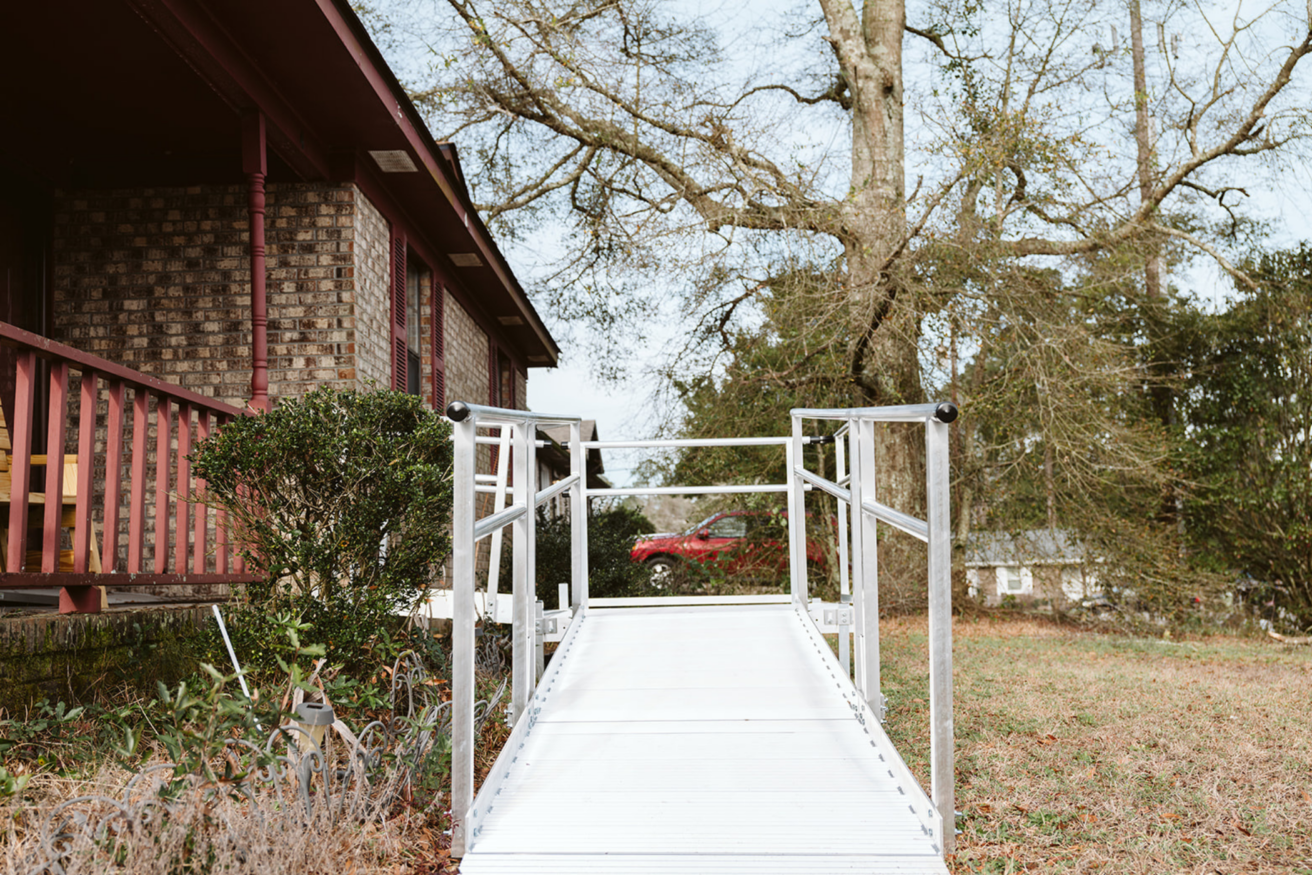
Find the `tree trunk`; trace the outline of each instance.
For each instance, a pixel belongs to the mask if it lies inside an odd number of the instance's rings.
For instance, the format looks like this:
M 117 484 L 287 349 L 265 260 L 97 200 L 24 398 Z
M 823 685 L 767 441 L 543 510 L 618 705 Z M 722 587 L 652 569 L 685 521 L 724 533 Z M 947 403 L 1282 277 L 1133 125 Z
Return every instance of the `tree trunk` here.
M 917 403 L 924 400 L 918 352 L 920 322 L 913 295 L 908 293 L 890 265 L 906 231 L 902 43 L 905 20 L 904 0 L 864 0 L 858 33 L 847 0 L 823 0 L 833 42 L 853 94 L 851 194 L 843 206 L 843 230 L 852 331 L 850 367 L 854 386 L 853 404 L 864 406 Z M 890 424 L 876 428 L 877 500 L 916 517 L 924 514 L 924 439 L 921 427 Z M 889 531 L 879 544 L 881 610 L 911 610 L 925 603 L 924 548 L 908 536 Z
M 918 347 L 921 322 L 913 295 L 905 293 L 894 275 L 871 269 L 873 260 L 866 252 L 888 252 L 889 236 L 872 233 L 859 253 L 849 246 L 848 278 L 854 290 L 852 304 L 856 334 L 853 350 L 854 406 L 879 406 L 923 403 L 924 397 Z M 923 519 L 925 512 L 924 477 L 924 428 L 913 424 L 887 424 L 875 426 L 876 500 L 897 510 Z M 923 544 L 884 525 L 879 542 L 880 610 L 902 612 L 923 608 L 926 602 L 926 559 Z
M 1162 274 L 1163 262 L 1160 243 L 1150 238 L 1147 243 L 1144 276 L 1148 318 L 1147 322 L 1149 365 L 1152 383 L 1149 389 L 1153 416 L 1168 430 L 1174 422 L 1172 390 L 1167 382 L 1172 370 L 1172 364 L 1165 360 L 1160 346 L 1163 341 L 1160 316 L 1156 308 L 1163 305 Z M 1131 42 L 1136 114 L 1135 132 L 1137 151 L 1137 171 L 1141 203 L 1151 202 L 1153 195 L 1154 135 L 1148 103 L 1145 54 L 1140 0 L 1130 0 Z M 1175 488 L 1170 486 L 1164 490 L 1159 516 L 1160 522 L 1173 523 L 1178 519 L 1178 504 Z

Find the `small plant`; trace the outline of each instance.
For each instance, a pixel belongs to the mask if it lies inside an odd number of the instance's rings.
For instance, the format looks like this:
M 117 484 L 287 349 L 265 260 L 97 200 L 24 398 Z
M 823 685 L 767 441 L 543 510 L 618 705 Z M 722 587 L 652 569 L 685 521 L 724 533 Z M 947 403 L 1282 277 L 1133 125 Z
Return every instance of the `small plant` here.
M 31 776 L 26 774 L 22 775 L 13 775 L 4 767 L 0 765 L 0 798 L 15 797 L 20 795 L 30 781 Z
M 7 754 L 13 749 L 39 740 L 43 743 L 57 743 L 65 738 L 70 724 L 84 712 L 84 707 L 69 708 L 62 700 L 52 705 L 48 700 L 42 700 L 32 708 L 23 720 L 10 719 L 0 722 L 4 735 L 0 737 L 0 755 Z

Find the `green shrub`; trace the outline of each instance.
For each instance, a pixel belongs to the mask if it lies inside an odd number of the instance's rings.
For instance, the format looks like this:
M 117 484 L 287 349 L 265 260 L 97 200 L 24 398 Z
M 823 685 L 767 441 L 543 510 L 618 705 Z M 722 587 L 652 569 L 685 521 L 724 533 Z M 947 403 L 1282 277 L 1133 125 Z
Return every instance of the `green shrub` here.
M 361 393 L 323 388 L 282 403 L 268 413 L 236 419 L 197 447 L 191 456 L 197 476 L 207 480 L 203 501 L 226 511 L 232 536 L 252 570 L 263 579 L 246 587 L 245 604 L 231 609 L 231 628 L 240 659 L 257 669 L 271 669 L 276 659 L 270 645 L 279 638 L 272 616 L 288 612 L 313 626 L 315 639 L 324 643 L 330 662 L 361 668 L 372 638 L 394 627 L 396 612 L 408 612 L 422 597 L 437 566 L 449 551 L 452 455 L 449 426 L 415 396 L 387 391 Z M 205 647 L 208 662 L 227 663 L 213 634 Z
M 589 597 L 622 597 L 654 594 L 649 583 L 650 573 L 645 566 L 629 559 L 635 536 L 655 531 L 650 521 L 637 510 L 623 506 L 598 509 L 594 504 L 588 516 Z M 539 509 L 536 534 L 536 564 L 537 596 L 549 609 L 558 606 L 558 584 L 571 582 L 571 526 L 569 516 L 550 517 Z

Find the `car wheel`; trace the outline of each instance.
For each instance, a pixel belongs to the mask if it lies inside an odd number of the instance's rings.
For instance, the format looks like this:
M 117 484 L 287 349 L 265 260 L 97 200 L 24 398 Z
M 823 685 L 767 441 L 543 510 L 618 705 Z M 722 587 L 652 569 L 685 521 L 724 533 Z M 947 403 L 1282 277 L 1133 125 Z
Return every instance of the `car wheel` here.
M 649 582 L 655 589 L 669 589 L 674 584 L 679 570 L 676 560 L 668 556 L 657 556 L 647 560 L 646 564 L 650 574 Z

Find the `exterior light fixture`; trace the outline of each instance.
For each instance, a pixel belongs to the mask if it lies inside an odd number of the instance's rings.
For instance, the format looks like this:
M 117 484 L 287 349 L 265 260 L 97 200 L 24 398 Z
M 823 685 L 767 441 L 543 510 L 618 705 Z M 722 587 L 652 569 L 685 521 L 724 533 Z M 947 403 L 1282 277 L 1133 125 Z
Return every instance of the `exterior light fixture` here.
M 324 703 L 304 702 L 296 707 L 296 725 L 303 730 L 303 734 L 298 734 L 298 745 L 304 754 L 316 749 L 321 749 L 327 728 L 335 722 L 335 715 L 331 705 Z

